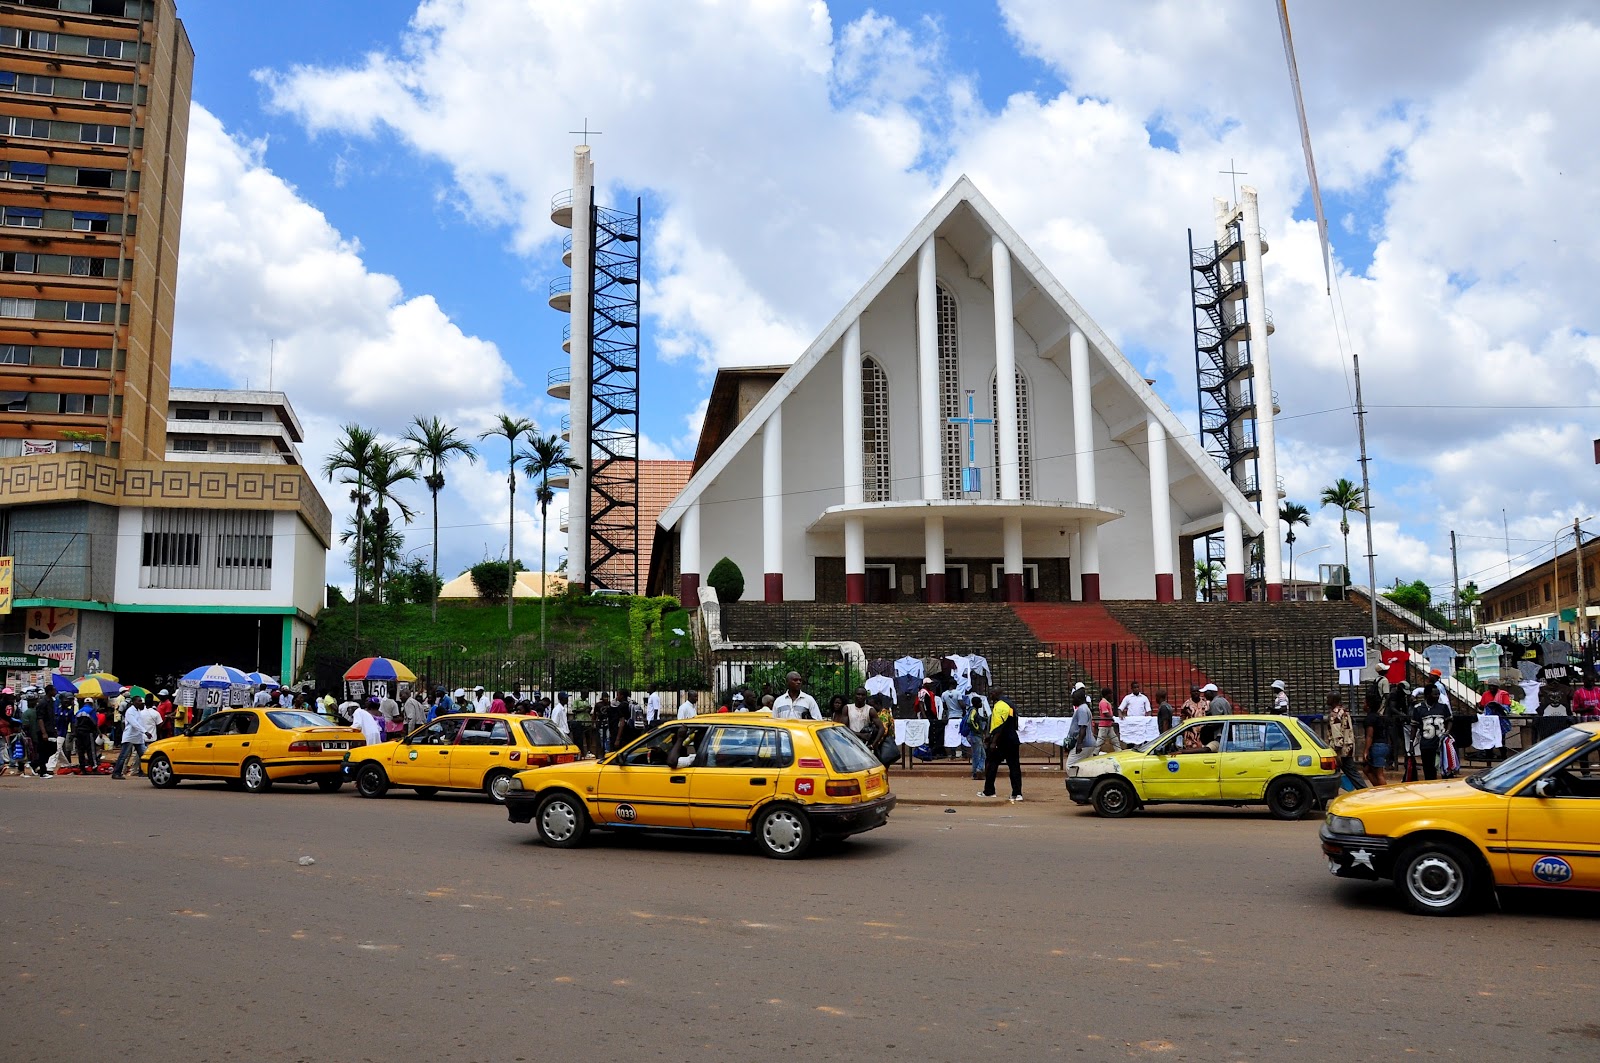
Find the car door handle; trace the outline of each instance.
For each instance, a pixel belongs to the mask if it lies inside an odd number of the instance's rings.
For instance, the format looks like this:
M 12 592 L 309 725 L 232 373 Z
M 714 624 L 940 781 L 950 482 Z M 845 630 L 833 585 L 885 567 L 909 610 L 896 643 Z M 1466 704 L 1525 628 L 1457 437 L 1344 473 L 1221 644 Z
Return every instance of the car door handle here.
M 750 785 L 755 786 L 763 786 L 767 784 L 767 779 L 763 777 L 756 777 L 749 780 Z
M 250 742 L 247 741 L 242 743 L 242 747 L 246 747 L 250 746 Z
M 501 753 L 497 750 L 490 750 L 490 756 L 494 757 L 498 757 Z
M 669 782 L 681 784 L 686 782 L 686 775 L 673 775 L 669 777 Z

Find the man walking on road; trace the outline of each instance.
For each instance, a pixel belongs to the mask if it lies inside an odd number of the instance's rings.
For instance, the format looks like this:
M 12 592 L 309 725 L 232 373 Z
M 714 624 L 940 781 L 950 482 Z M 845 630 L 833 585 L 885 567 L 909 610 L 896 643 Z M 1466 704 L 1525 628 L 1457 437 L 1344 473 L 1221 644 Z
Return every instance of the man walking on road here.
M 992 706 L 990 728 L 985 740 L 987 759 L 984 790 L 979 793 L 979 797 L 994 797 L 996 777 L 1001 759 L 1007 763 L 1011 790 L 1010 802 L 1014 803 L 1023 801 L 1020 761 L 1019 724 L 1014 711 L 999 690 L 991 690 Z
M 121 779 L 131 756 L 132 763 L 132 776 L 142 777 L 141 765 L 146 745 L 154 739 L 160 723 L 159 711 L 144 706 L 142 699 L 134 698 L 128 711 L 124 713 L 121 750 L 113 768 L 112 779 Z
M 1067 763 L 1069 767 L 1098 752 L 1093 719 L 1085 690 L 1080 689 L 1073 692 L 1071 700 L 1073 711 L 1067 734 L 1066 745 L 1069 752 Z
M 819 707 L 813 696 L 802 690 L 802 678 L 798 672 L 792 671 L 787 674 L 787 691 L 775 699 L 772 708 L 773 718 L 778 719 L 805 719 L 822 720 L 822 715 Z

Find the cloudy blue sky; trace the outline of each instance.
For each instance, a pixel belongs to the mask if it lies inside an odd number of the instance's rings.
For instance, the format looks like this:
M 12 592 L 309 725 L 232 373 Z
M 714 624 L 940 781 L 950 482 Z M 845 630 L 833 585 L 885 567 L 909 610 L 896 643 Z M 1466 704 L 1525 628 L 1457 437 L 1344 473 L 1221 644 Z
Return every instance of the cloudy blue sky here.
M 543 393 L 566 320 L 542 296 L 562 267 L 548 199 L 570 183 L 571 130 L 589 120 L 604 201 L 643 199 L 646 214 L 644 416 L 647 455 L 689 457 L 715 366 L 791 361 L 957 175 L 967 173 L 1190 424 L 1195 402 L 1185 229 L 1205 230 L 1232 163 L 1262 192 L 1283 478 L 1289 495 L 1314 511 L 1296 546 L 1308 569 L 1340 552 L 1336 515 L 1317 511 L 1316 495 L 1337 476 L 1358 477 L 1348 353 L 1361 353 L 1374 473 L 1378 578 L 1450 583 L 1449 530 L 1461 535 L 1461 574 L 1487 584 L 1548 554 L 1553 533 L 1597 508 L 1591 439 L 1600 435 L 1600 244 L 1600 23 L 1592 5 L 1569 0 L 1289 3 L 1336 259 L 1337 300 L 1326 295 L 1274 5 L 1270 0 L 929 0 L 764 0 L 443 0 L 374 2 L 179 0 L 197 54 L 174 374 L 176 382 L 285 387 L 308 425 L 307 461 L 320 460 L 343 419 L 399 434 L 413 415 L 437 413 L 475 432 L 500 410 L 526 415 L 552 431 L 563 410 Z M 456 467 L 444 499 L 441 568 L 455 571 L 504 549 L 504 466 Z M 518 536 L 535 542 L 537 514 L 522 511 Z M 407 546 L 427 547 L 425 520 L 412 528 Z M 349 579 L 337 557 L 329 579 Z

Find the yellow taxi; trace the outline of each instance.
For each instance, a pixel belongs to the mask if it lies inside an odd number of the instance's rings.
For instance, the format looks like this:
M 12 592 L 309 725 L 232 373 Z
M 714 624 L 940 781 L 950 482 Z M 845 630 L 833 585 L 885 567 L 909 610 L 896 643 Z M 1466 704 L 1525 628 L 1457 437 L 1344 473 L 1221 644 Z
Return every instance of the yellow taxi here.
M 1392 880 L 1412 912 L 1454 916 L 1489 898 L 1496 888 L 1518 887 L 1600 891 L 1600 724 L 1583 722 L 1556 733 L 1483 772 L 1465 779 L 1395 785 L 1346 793 L 1331 804 L 1319 838 L 1331 872 L 1338 877 Z
M 503 803 L 513 775 L 530 767 L 575 762 L 581 753 L 556 726 L 541 717 L 516 714 L 445 714 L 399 739 L 352 750 L 344 765 L 346 777 L 353 779 L 360 797 L 380 798 L 392 787 L 410 788 L 425 797 L 442 790 L 481 791 L 497 803 Z
M 169 789 L 185 778 L 221 779 L 232 788 L 257 793 L 268 791 L 275 782 L 315 783 L 325 791 L 336 791 L 343 785 L 342 760 L 348 751 L 365 743 L 360 729 L 335 725 L 325 717 L 304 710 L 267 707 L 220 711 L 185 729 L 181 734 L 148 744 L 142 764 L 153 786 Z
M 1317 734 L 1295 717 L 1275 715 L 1229 715 L 1204 717 L 1188 721 L 1144 747 L 1093 756 L 1069 767 L 1065 785 L 1073 802 L 1092 805 L 1097 814 L 1110 818 L 1125 817 L 1142 806 L 1160 803 L 1243 805 L 1264 803 L 1275 818 L 1298 820 L 1335 796 L 1339 786 L 1337 755 Z
M 884 825 L 897 800 L 889 790 L 886 768 L 848 728 L 826 721 L 775 719 L 764 712 L 711 715 L 667 723 L 606 758 L 525 771 L 512 779 L 506 805 L 512 823 L 534 822 L 541 841 L 557 849 L 577 846 L 589 830 L 636 830 L 749 837 L 765 855 L 786 860 L 804 856 L 818 839 L 837 840 Z

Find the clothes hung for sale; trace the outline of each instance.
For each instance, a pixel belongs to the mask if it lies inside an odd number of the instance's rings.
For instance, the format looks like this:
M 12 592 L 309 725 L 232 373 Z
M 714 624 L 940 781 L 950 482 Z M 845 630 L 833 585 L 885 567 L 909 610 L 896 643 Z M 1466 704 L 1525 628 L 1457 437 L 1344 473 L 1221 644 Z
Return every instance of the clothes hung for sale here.
M 923 663 L 918 657 L 904 656 L 894 661 L 894 683 L 896 695 L 902 697 L 913 695 L 921 686 L 926 673 Z

